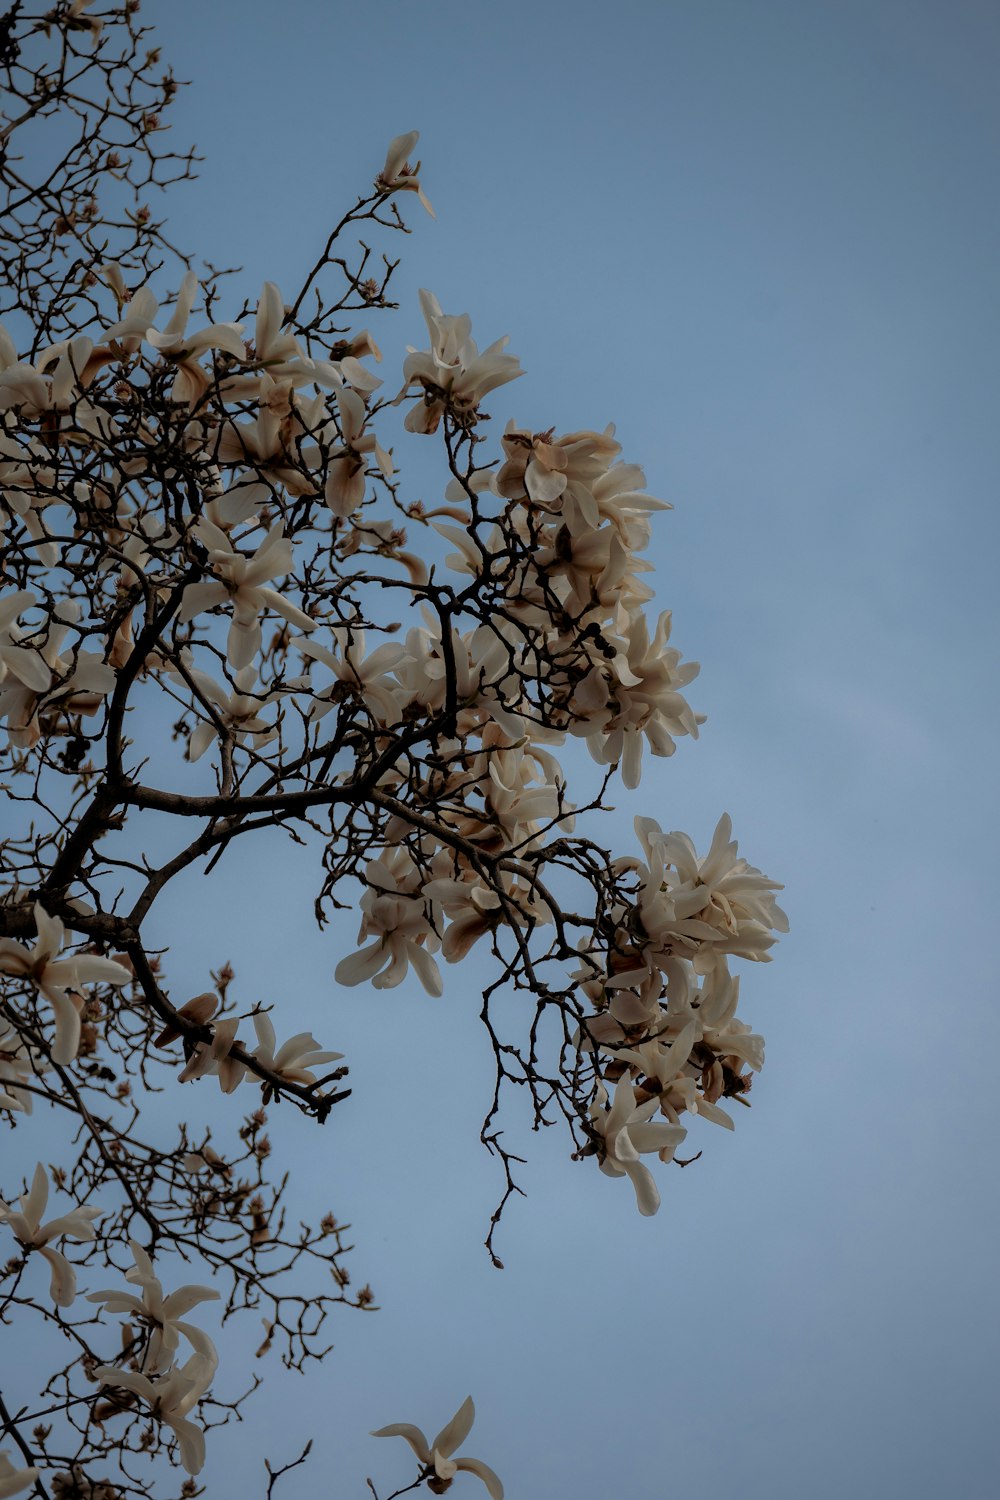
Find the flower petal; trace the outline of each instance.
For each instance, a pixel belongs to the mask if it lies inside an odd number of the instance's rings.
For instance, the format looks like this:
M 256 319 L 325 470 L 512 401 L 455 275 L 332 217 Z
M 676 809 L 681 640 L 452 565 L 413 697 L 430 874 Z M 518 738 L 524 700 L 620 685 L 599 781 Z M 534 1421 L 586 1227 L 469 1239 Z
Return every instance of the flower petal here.
M 422 1431 L 412 1424 L 402 1423 L 395 1423 L 371 1432 L 373 1437 L 386 1437 L 399 1436 L 405 1439 L 417 1457 L 422 1463 L 427 1464 L 431 1462 L 431 1454 L 425 1437 Z
M 452 1418 L 438 1434 L 431 1445 L 432 1449 L 447 1457 L 464 1441 L 471 1429 L 475 1418 L 475 1411 L 473 1399 L 469 1395 Z
M 492 1500 L 503 1500 L 504 1491 L 501 1481 L 494 1471 L 481 1461 L 474 1458 L 462 1457 L 455 1461 L 456 1469 L 474 1473 L 481 1479 L 488 1491 Z

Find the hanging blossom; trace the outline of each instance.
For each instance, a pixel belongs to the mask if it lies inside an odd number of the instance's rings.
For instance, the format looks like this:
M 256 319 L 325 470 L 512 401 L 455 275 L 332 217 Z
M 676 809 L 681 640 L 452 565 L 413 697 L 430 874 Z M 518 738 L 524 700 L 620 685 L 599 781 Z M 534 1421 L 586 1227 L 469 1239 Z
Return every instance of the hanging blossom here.
M 332 513 L 341 518 L 349 517 L 365 499 L 367 455 L 374 455 L 383 478 L 390 479 L 394 471 L 391 456 L 382 448 L 374 434 L 364 432 L 367 412 L 361 397 L 351 390 L 340 390 L 336 394 L 343 443 L 331 450 L 328 476 L 324 489 L 324 498 Z
M 496 1473 L 480 1460 L 464 1456 L 454 1459 L 450 1456 L 469 1434 L 475 1419 L 474 1403 L 470 1395 L 430 1444 L 421 1429 L 407 1423 L 392 1424 L 374 1431 L 371 1435 L 377 1437 L 402 1437 L 409 1445 L 420 1462 L 429 1469 L 428 1487 L 436 1494 L 444 1493 L 449 1487 L 456 1473 L 462 1471 L 473 1473 L 482 1480 L 492 1500 L 503 1500 L 503 1487 Z
M 215 1359 L 206 1353 L 195 1353 L 181 1367 L 173 1366 L 162 1376 L 154 1380 L 145 1375 L 114 1366 L 98 1366 L 94 1373 L 102 1385 L 134 1393 L 147 1404 L 154 1419 L 170 1428 L 178 1441 L 182 1465 L 190 1476 L 198 1475 L 204 1465 L 206 1450 L 205 1431 L 189 1419 L 188 1415 L 212 1384 L 217 1366 Z M 101 1419 L 112 1416 L 117 1408 L 115 1403 L 100 1412 Z
M 10 938 L 0 938 L 0 974 L 29 979 L 55 1012 L 56 1036 L 51 1051 L 52 1061 L 63 1066 L 76 1058 L 80 1040 L 82 1002 L 72 993 L 82 985 L 93 983 L 120 986 L 130 983 L 131 977 L 117 961 L 87 954 L 78 954 L 60 958 L 65 939 L 64 924 L 59 918 L 49 915 L 39 903 L 34 904 L 37 939 L 31 949 Z
M 788 922 L 773 893 L 783 888 L 739 856 L 730 818 L 724 813 L 717 825 L 708 854 L 700 859 L 689 836 L 679 832 L 664 834 L 653 818 L 637 817 L 635 828 L 649 863 L 638 865 L 641 881 L 638 910 L 647 938 L 643 955 L 654 964 L 669 952 L 690 953 L 696 969 L 706 973 L 720 954 L 731 954 L 751 960 L 765 960 L 778 932 L 788 932 Z
M 197 1285 L 185 1285 L 165 1297 L 148 1254 L 134 1241 L 129 1241 L 135 1266 L 125 1273 L 128 1282 L 141 1288 L 141 1297 L 117 1289 L 91 1294 L 88 1300 L 102 1304 L 107 1312 L 123 1313 L 151 1331 L 141 1372 L 109 1365 L 98 1367 L 94 1373 L 103 1385 L 131 1392 L 147 1403 L 154 1418 L 171 1429 L 178 1441 L 182 1465 L 191 1476 L 199 1473 L 205 1462 L 205 1433 L 187 1416 L 210 1387 L 219 1363 L 215 1346 L 204 1331 L 182 1320 L 182 1315 L 199 1303 L 219 1297 L 217 1290 Z M 170 1363 L 182 1334 L 194 1351 L 182 1366 Z M 98 1421 L 115 1414 L 119 1403 L 111 1403 L 93 1414 Z
M 188 271 L 183 279 L 172 315 L 162 334 L 148 326 L 143 336 L 176 370 L 171 395 L 173 400 L 194 406 L 211 386 L 212 376 L 199 362 L 199 356 L 209 350 L 220 350 L 242 361 L 246 355 L 242 326 L 238 324 L 212 324 L 193 334 L 187 334 L 187 325 L 199 288 L 198 279 L 193 271 Z
M 608 1107 L 608 1094 L 604 1085 L 599 1085 L 591 1116 L 592 1124 L 602 1139 L 601 1168 L 607 1175 L 629 1177 L 635 1190 L 639 1212 L 645 1216 L 655 1215 L 660 1205 L 660 1196 L 652 1175 L 640 1159 L 641 1154 L 656 1153 L 662 1162 L 669 1162 L 687 1134 L 685 1128 L 669 1123 L 652 1123 L 651 1118 L 659 1108 L 656 1097 L 637 1105 L 635 1090 L 625 1075 L 616 1084 L 614 1102 Z
M 331 671 L 335 680 L 330 687 L 314 692 L 309 718 L 320 719 L 345 698 L 358 698 L 381 728 L 400 723 L 408 697 L 399 682 L 389 674 L 405 659 L 405 649 L 394 643 L 384 643 L 365 656 L 366 641 L 365 632 L 347 627 L 336 627 L 331 632 L 337 654 L 314 640 L 297 639 L 292 643 L 308 660 L 319 662 Z
M 376 988 L 393 988 L 402 982 L 411 966 L 428 994 L 438 998 L 443 992 L 440 972 L 429 951 L 439 944 L 425 910 L 422 873 L 406 848 L 400 847 L 386 852 L 378 859 L 368 863 L 364 876 L 367 889 L 360 903 L 362 916 L 358 942 L 373 938 L 370 944 L 341 960 L 334 973 L 337 982 L 351 987 L 370 979 Z
M 570 732 L 584 737 L 595 760 L 602 764 L 621 764 L 623 784 L 633 790 L 640 784 L 643 739 L 657 757 L 674 754 L 676 736 L 698 737 L 699 720 L 680 691 L 699 674 L 698 663 L 681 663 L 680 652 L 668 646 L 671 624 L 670 611 L 661 613 L 652 641 L 644 613 L 637 609 L 628 616 L 627 635 L 621 640 L 609 636 L 620 648 L 610 660 L 601 660 L 579 686 L 572 701 L 574 717 L 570 724 Z
M 54 1302 L 61 1307 L 71 1306 L 76 1296 L 76 1277 L 74 1268 L 62 1253 L 52 1247 L 51 1241 L 65 1238 L 79 1243 L 92 1242 L 97 1238 L 93 1222 L 102 1216 L 103 1210 L 86 1205 L 76 1207 L 68 1213 L 42 1224 L 41 1220 L 48 1202 L 49 1190 L 48 1178 L 44 1166 L 38 1162 L 34 1173 L 31 1189 L 19 1198 L 20 1210 L 14 1209 L 0 1199 L 0 1223 L 6 1223 L 19 1243 L 27 1250 L 38 1250 L 51 1266 L 50 1292 Z
M 215 710 L 217 720 L 203 720 L 192 732 L 188 743 L 187 758 L 195 763 L 216 739 L 230 737 L 237 745 L 249 741 L 255 750 L 272 740 L 277 734 L 277 727 L 260 716 L 269 705 L 269 698 L 252 692 L 257 676 L 256 666 L 252 664 L 235 672 L 232 693 L 214 679 L 193 667 L 189 653 L 184 653 L 184 672 L 171 668 L 168 674 L 185 687 L 195 686 L 202 700 L 202 707 L 206 702 Z

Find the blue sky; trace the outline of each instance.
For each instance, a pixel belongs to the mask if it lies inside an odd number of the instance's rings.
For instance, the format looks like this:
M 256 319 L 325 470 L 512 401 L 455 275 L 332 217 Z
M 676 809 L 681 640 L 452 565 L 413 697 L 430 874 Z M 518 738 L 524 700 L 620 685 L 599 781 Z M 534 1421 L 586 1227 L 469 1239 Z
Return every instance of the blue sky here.
M 333 966 L 354 945 L 354 919 L 320 936 L 310 922 L 315 863 L 277 838 L 218 872 L 209 920 L 199 876 L 177 891 L 161 919 L 177 988 L 204 989 L 206 967 L 228 957 L 248 979 L 240 1001 L 273 1000 L 350 1057 L 355 1094 L 320 1135 L 291 1119 L 275 1121 L 280 1154 L 300 1171 L 302 1212 L 329 1204 L 355 1225 L 357 1279 L 372 1279 L 383 1311 L 339 1319 L 336 1353 L 308 1382 L 277 1374 L 248 1431 L 213 1435 L 208 1486 L 259 1481 L 258 1452 L 284 1462 L 313 1434 L 314 1468 L 288 1476 L 283 1494 L 361 1494 L 369 1472 L 383 1494 L 409 1476 L 408 1449 L 364 1436 L 375 1425 L 405 1419 L 435 1431 L 471 1389 L 481 1413 L 467 1447 L 499 1470 L 511 1500 L 736 1489 L 748 1500 L 987 1495 L 995 1482 L 996 1199 L 993 1063 L 997 1041 L 994 903 L 998 324 L 1000 12 L 987 0 L 684 0 L 620 4 L 378 0 L 366 5 L 148 0 L 142 9 L 190 90 L 176 107 L 175 130 L 207 154 L 199 183 L 174 195 L 174 235 L 212 260 L 245 266 L 238 293 L 254 296 L 265 276 L 292 287 L 340 206 L 370 183 L 393 134 L 418 127 L 433 222 L 413 202 L 396 290 L 402 309 L 374 328 L 390 364 L 423 336 L 415 289 L 431 286 L 448 312 L 470 311 L 481 343 L 507 332 L 528 373 L 491 402 L 496 421 L 565 429 L 616 422 L 626 457 L 645 465 L 651 491 L 675 503 L 653 541 L 658 607 L 673 608 L 676 644 L 704 664 L 690 699 L 709 716 L 700 742 L 649 768 L 638 793 L 621 793 L 605 837 L 630 853 L 632 816 L 641 810 L 705 843 L 726 808 L 748 858 L 785 883 L 792 934 L 744 979 L 744 1012 L 768 1038 L 767 1064 L 734 1137 L 705 1128 L 703 1160 L 666 1178 L 659 1217 L 640 1221 L 627 1186 L 573 1162 L 556 1130 L 527 1140 L 513 1100 L 510 1137 L 529 1146 L 528 1200 L 511 1208 L 495 1273 L 480 1246 L 499 1181 L 476 1140 L 490 1075 L 477 1015 L 478 966 L 449 971 L 447 993 L 335 991 Z M 420 452 L 412 464 L 417 492 L 433 497 L 438 472 Z

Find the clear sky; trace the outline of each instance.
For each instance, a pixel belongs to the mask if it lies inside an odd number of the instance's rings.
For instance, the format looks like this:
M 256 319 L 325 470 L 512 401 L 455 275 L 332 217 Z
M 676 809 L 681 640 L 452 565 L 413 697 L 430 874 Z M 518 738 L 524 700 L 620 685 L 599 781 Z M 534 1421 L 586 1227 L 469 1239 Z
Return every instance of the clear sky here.
M 200 183 L 174 195 L 174 235 L 214 261 L 244 265 L 238 291 L 254 297 L 265 276 L 290 287 L 316 252 L 332 215 L 374 177 L 391 136 L 418 127 L 433 222 L 412 202 L 397 291 L 403 309 L 375 329 L 390 362 L 423 337 L 415 289 L 429 285 L 449 312 L 469 311 L 482 343 L 506 332 L 529 374 L 492 400 L 493 415 L 539 429 L 617 425 L 627 458 L 645 464 L 651 491 L 673 502 L 653 542 L 658 607 L 673 607 L 677 645 L 704 664 L 690 700 L 709 716 L 701 741 L 650 767 L 637 794 L 621 793 L 606 837 L 628 853 L 638 810 L 705 843 L 726 808 L 749 859 L 784 882 L 792 930 L 769 966 L 749 967 L 741 1010 L 768 1038 L 767 1064 L 734 1136 L 704 1126 L 702 1161 L 665 1177 L 660 1215 L 641 1221 L 628 1186 L 571 1161 L 561 1133 L 529 1139 L 528 1200 L 512 1205 L 494 1272 L 481 1245 L 499 1178 L 476 1141 L 490 1073 L 476 1013 L 480 964 L 449 970 L 441 1002 L 418 990 L 336 992 L 332 968 L 354 944 L 354 918 L 322 936 L 310 924 L 316 865 L 279 839 L 178 890 L 163 921 L 176 988 L 204 989 L 207 965 L 229 957 L 246 982 L 240 1001 L 267 1000 L 349 1056 L 355 1092 L 323 1132 L 275 1120 L 278 1151 L 301 1172 L 303 1209 L 330 1206 L 355 1225 L 357 1279 L 371 1278 L 383 1311 L 337 1319 L 337 1352 L 308 1381 L 279 1374 L 245 1429 L 210 1440 L 209 1493 L 231 1495 L 260 1478 L 250 1453 L 285 1461 L 315 1435 L 313 1467 L 287 1477 L 283 1496 L 360 1496 L 369 1472 L 383 1495 L 411 1473 L 405 1445 L 371 1442 L 369 1428 L 405 1419 L 435 1431 L 471 1390 L 480 1412 L 468 1449 L 498 1469 L 511 1500 L 737 1493 L 747 1500 L 987 1497 L 996 1485 L 996 997 L 995 918 L 998 421 L 1000 12 L 993 0 L 532 0 L 377 0 L 349 5 L 332 0 L 145 0 L 178 73 L 194 82 L 175 110 L 176 131 L 207 154 Z M 513 1141 L 525 1137 L 515 1100 L 507 1115 Z M 460 1475 L 454 1496 L 484 1493 Z

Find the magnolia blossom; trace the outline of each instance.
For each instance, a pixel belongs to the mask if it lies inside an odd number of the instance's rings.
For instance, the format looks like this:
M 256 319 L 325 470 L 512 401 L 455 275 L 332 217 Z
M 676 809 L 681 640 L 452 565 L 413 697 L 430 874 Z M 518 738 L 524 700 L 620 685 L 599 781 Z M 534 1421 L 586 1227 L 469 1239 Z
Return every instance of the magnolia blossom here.
M 408 159 L 420 138 L 417 130 L 397 136 L 390 142 L 383 167 L 375 180 L 376 192 L 389 194 L 399 191 L 412 191 L 418 194 L 419 200 L 431 217 L 435 217 L 433 208 L 422 190 L 419 180 L 420 161 L 411 167 Z
M 586 513 L 584 519 L 593 529 L 600 525 L 600 509 L 586 498 L 590 493 L 590 485 L 604 474 L 610 461 L 620 452 L 620 445 L 614 441 L 614 427 L 609 427 L 603 434 L 584 430 L 554 438 L 552 432 L 537 434 L 518 430 L 509 421 L 502 440 L 507 462 L 495 474 L 495 489 L 498 494 L 513 499 L 529 499 L 535 505 L 549 507 L 567 492 Z
M 36 1467 L 16 1469 L 9 1459 L 7 1450 L 1 1450 L 0 1455 L 0 1500 L 5 1500 L 31 1487 L 39 1478 L 40 1470 Z
M 649 639 L 647 621 L 640 609 L 628 615 L 628 634 L 616 656 L 597 664 L 575 693 L 573 706 L 578 716 L 570 726 L 573 733 L 585 736 L 593 757 L 602 764 L 621 762 L 623 782 L 629 789 L 639 786 L 643 738 L 647 740 L 654 755 L 669 756 L 676 750 L 674 736 L 698 736 L 699 720 L 680 691 L 700 672 L 698 663 L 682 663 L 679 651 L 668 646 L 671 622 L 670 612 L 661 613 L 654 637 Z
M 343 444 L 331 451 L 328 476 L 324 490 L 325 501 L 334 515 L 345 518 L 361 505 L 365 496 L 367 455 L 373 453 L 384 477 L 388 479 L 392 474 L 392 460 L 373 434 L 362 431 L 368 414 L 362 400 L 354 391 L 342 390 L 336 394 Z
M 317 1081 L 312 1069 L 329 1062 L 342 1060 L 343 1054 L 333 1051 L 323 1051 L 310 1032 L 296 1034 L 276 1050 L 276 1035 L 270 1017 L 265 1012 L 255 1012 L 252 1018 L 259 1043 L 253 1054 L 260 1063 L 269 1070 L 294 1083 L 310 1085 Z
M 255 750 L 275 737 L 278 729 L 260 716 L 268 704 L 268 698 L 251 693 L 257 677 L 256 667 L 252 663 L 234 674 L 235 691 L 230 693 L 220 684 L 206 674 L 195 669 L 187 661 L 187 679 L 196 687 L 201 699 L 214 707 L 222 727 L 222 733 L 230 735 L 237 744 L 249 740 Z M 196 726 L 189 739 L 187 757 L 192 762 L 197 762 L 221 732 L 215 721 L 205 720 Z M 171 670 L 170 675 L 187 687 L 189 682 L 181 672 Z
M 114 342 L 127 354 L 133 354 L 138 351 L 160 306 L 150 287 L 144 286 L 129 294 L 124 287 L 120 267 L 111 262 L 103 268 L 103 277 L 114 291 L 120 312 L 126 305 L 128 310 L 121 319 L 105 331 L 104 337 L 109 343 Z
M 177 1013 L 180 1018 L 202 1026 L 215 1014 L 220 1002 L 218 996 L 212 992 L 205 992 L 182 1004 Z M 154 1038 L 154 1045 L 164 1047 L 169 1045 L 183 1034 L 183 1029 L 169 1021 Z
M 397 681 L 389 675 L 405 658 L 404 649 L 397 644 L 385 643 L 365 656 L 365 632 L 340 626 L 331 632 L 338 654 L 321 645 L 318 641 L 297 639 L 294 644 L 304 656 L 325 666 L 332 672 L 335 680 L 332 686 L 314 693 L 309 717 L 320 719 L 335 705 L 346 698 L 358 698 L 380 726 L 389 727 L 400 723 L 407 697 Z
M 17 1033 L 11 1024 L 0 1018 L 0 1110 L 16 1110 L 30 1116 L 31 1110 L 31 1095 L 26 1089 L 20 1087 L 31 1078 L 31 1068 Z
M 34 1074 L 42 1074 L 47 1066 L 47 1059 L 35 1053 L 13 1024 L 0 1016 L 0 1108 L 31 1114 L 33 1105 L 32 1093 L 26 1086 Z
M 590 1113 L 594 1130 L 603 1138 L 601 1168 L 607 1175 L 618 1176 L 627 1175 L 632 1183 L 640 1213 L 645 1216 L 655 1215 L 660 1205 L 660 1196 L 651 1173 L 640 1160 L 640 1154 L 656 1152 L 662 1161 L 669 1161 L 688 1133 L 684 1128 L 672 1123 L 650 1123 L 659 1106 L 655 1097 L 637 1106 L 634 1088 L 626 1073 L 617 1083 L 613 1102 L 609 1109 L 607 1090 L 600 1084 Z
M 30 606 L 24 600 L 31 596 L 25 591 L 19 595 L 22 602 L 12 616 L 5 610 L 6 649 L 3 656 L 4 670 L 0 678 L 0 719 L 6 718 L 9 741 L 17 748 L 30 748 L 37 744 L 56 710 L 87 715 L 96 713 L 104 697 L 115 687 L 115 671 L 96 654 L 80 648 L 62 655 L 62 644 L 70 626 L 78 622 L 80 611 L 75 601 L 64 601 L 47 625 L 45 636 L 36 647 L 22 647 L 17 643 L 25 638 L 14 623 L 17 615 Z
M 708 973 L 720 955 L 728 953 L 761 961 L 775 941 L 774 931 L 788 931 L 787 917 L 777 904 L 773 893 L 783 887 L 740 858 L 728 814 L 719 819 L 708 855 L 700 860 L 688 835 L 677 833 L 664 834 L 652 818 L 636 818 L 636 831 L 647 856 L 648 866 L 640 867 L 643 875 L 638 909 L 649 940 L 646 955 L 651 960 L 673 948 L 690 953 L 696 968 Z
M 246 1072 L 246 1065 L 230 1055 L 237 1038 L 238 1019 L 228 1018 L 214 1023 L 213 1034 L 210 1042 L 197 1042 L 184 1068 L 178 1076 L 178 1081 L 187 1082 L 209 1074 L 217 1076 L 222 1093 L 232 1093 L 244 1079 Z
M 37 416 L 47 410 L 50 397 L 50 386 L 32 363 L 18 360 L 16 348 L 7 330 L 0 323 L 0 410 L 17 409 L 26 417 Z
M 284 575 L 291 570 L 293 562 L 292 546 L 280 522 L 270 530 L 251 558 L 236 550 L 225 533 L 203 517 L 195 528 L 200 539 L 209 548 L 208 564 L 218 581 L 191 584 L 185 589 L 179 614 L 181 621 L 191 620 L 204 611 L 222 604 L 233 603 L 233 616 L 228 638 L 227 653 L 230 664 L 237 670 L 248 667 L 260 649 L 262 637 L 260 615 L 271 608 L 302 630 L 311 631 L 316 623 L 274 589 L 264 586 L 267 580 Z
M 172 1363 L 179 1345 L 179 1336 L 183 1335 L 199 1355 L 218 1363 L 214 1345 L 203 1331 L 181 1320 L 185 1314 L 200 1303 L 219 1298 L 219 1291 L 201 1285 L 185 1284 L 165 1297 L 148 1253 L 133 1239 L 128 1242 L 135 1265 L 125 1273 L 126 1281 L 141 1288 L 141 1296 L 117 1289 L 88 1294 L 87 1301 L 102 1304 L 107 1313 L 123 1313 L 150 1331 L 149 1341 L 143 1357 L 143 1370 L 150 1375 L 160 1373 Z
M 368 863 L 365 872 L 367 889 L 361 901 L 362 919 L 358 941 L 373 938 L 370 944 L 345 958 L 336 966 L 335 977 L 338 983 L 353 986 L 371 979 L 375 988 L 390 988 L 402 983 L 411 965 L 427 992 L 436 997 L 443 993 L 440 973 L 427 948 L 438 942 L 427 917 L 422 892 L 423 881 L 420 871 L 405 848 L 397 848 Z
M 164 357 L 177 367 L 171 394 L 173 400 L 194 406 L 211 386 L 212 377 L 198 362 L 199 356 L 210 349 L 221 350 L 240 360 L 245 359 L 246 352 L 242 326 L 234 323 L 209 325 L 193 334 L 186 333 L 187 323 L 199 289 L 198 279 L 193 271 L 188 271 L 183 279 L 171 317 L 164 331 L 160 333 L 148 326 L 143 337 Z
M 10 433 L 0 432 L 0 484 L 3 490 L 4 508 L 12 515 L 18 517 L 31 539 L 38 563 L 46 567 L 54 566 L 58 559 L 58 548 L 49 536 L 44 517 L 45 510 L 55 502 L 51 487 L 57 480 L 50 463 L 51 447 L 47 449 L 34 437 L 26 434 L 17 437 Z M 0 510 L 0 525 L 6 524 L 6 518 Z
M 37 602 L 35 595 L 28 590 L 17 590 L 0 600 L 0 684 L 9 676 L 40 694 L 45 691 L 51 679 L 51 672 L 42 660 L 37 650 L 19 644 L 24 637 L 16 622 L 21 614 L 35 606 Z
M 496 1473 L 480 1460 L 468 1457 L 451 1458 L 451 1454 L 468 1436 L 475 1419 L 475 1408 L 470 1395 L 430 1444 L 421 1429 L 409 1423 L 396 1423 L 374 1431 L 371 1436 L 380 1437 L 400 1436 L 408 1443 L 419 1461 L 430 1470 L 429 1487 L 436 1493 L 443 1493 L 450 1485 L 456 1473 L 462 1471 L 474 1473 L 482 1480 L 492 1500 L 503 1500 L 503 1487 Z
M 479 403 L 486 394 L 523 373 L 517 358 L 503 353 L 508 341 L 507 337 L 501 338 L 480 354 L 471 336 L 471 320 L 467 314 L 456 316 L 445 315 L 433 293 L 422 289 L 419 295 L 431 342 L 430 351 L 419 352 L 411 348 L 404 365 L 405 384 L 396 401 L 401 400 L 414 384 L 423 391 L 423 401 L 412 408 L 405 421 L 406 430 L 423 433 L 435 432 L 446 409 L 452 409 L 466 419 L 473 416 Z
M 33 908 L 38 939 L 30 949 L 10 938 L 0 938 L 0 973 L 29 979 L 40 993 L 52 1006 L 55 1013 L 56 1035 L 51 1053 L 54 1063 L 67 1064 L 76 1057 L 80 1038 L 80 1009 L 70 992 L 88 983 L 109 984 L 117 987 L 129 983 L 130 977 L 121 964 L 114 960 L 83 954 L 59 958 L 65 939 L 65 930 L 61 919 L 49 915 L 38 902 Z
M 68 1213 L 42 1224 L 41 1220 L 48 1202 L 49 1190 L 48 1179 L 44 1166 L 37 1163 L 31 1189 L 19 1198 L 20 1210 L 13 1209 L 0 1198 L 0 1221 L 7 1224 L 20 1244 L 27 1249 L 37 1249 L 51 1267 L 50 1295 L 58 1306 L 65 1307 L 72 1305 L 76 1292 L 76 1278 L 74 1268 L 62 1254 L 51 1246 L 52 1241 L 64 1238 L 80 1243 L 95 1241 L 94 1221 L 102 1216 L 102 1210 L 85 1205 L 76 1207 Z
M 299 358 L 302 354 L 297 340 L 291 333 L 282 333 L 281 329 L 285 319 L 285 307 L 279 289 L 275 283 L 268 281 L 263 286 L 256 312 L 254 348 L 257 363 L 269 365 L 280 364 Z
M 50 410 L 67 414 L 59 422 L 64 437 L 74 432 L 105 440 L 118 434 L 119 428 L 112 417 L 80 396 L 103 366 L 114 361 L 116 354 L 107 344 L 96 345 L 89 336 L 81 334 L 50 346 L 38 356 L 37 368 L 47 373 L 52 366 L 49 394 Z
M 205 1460 L 205 1432 L 188 1418 L 188 1414 L 207 1391 L 215 1375 L 217 1363 L 212 1356 L 196 1352 L 181 1367 L 173 1366 L 160 1378 L 152 1381 L 148 1376 L 113 1366 L 99 1366 L 94 1373 L 103 1385 L 132 1392 L 146 1402 L 154 1418 L 171 1428 L 178 1440 L 182 1465 L 190 1475 L 199 1474 Z
M 442 953 L 447 962 L 456 962 L 465 957 L 479 937 L 491 930 L 503 919 L 501 899 L 495 891 L 470 872 L 465 879 L 439 878 L 425 885 L 425 896 L 442 907 L 450 920 L 442 944 Z

